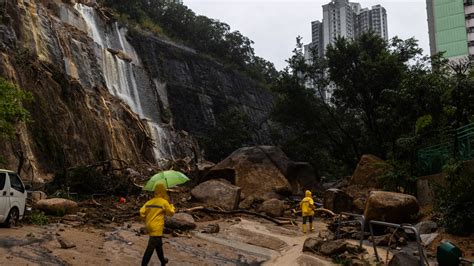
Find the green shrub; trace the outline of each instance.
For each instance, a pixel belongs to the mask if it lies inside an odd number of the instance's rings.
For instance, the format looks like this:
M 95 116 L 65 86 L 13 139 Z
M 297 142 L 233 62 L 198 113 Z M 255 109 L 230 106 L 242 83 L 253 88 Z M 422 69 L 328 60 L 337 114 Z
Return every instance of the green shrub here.
M 25 223 L 30 224 L 40 225 L 40 226 L 49 224 L 49 219 L 43 212 L 37 211 L 33 211 L 25 216 L 24 221 Z
M 468 235 L 474 232 L 474 202 L 472 194 L 474 191 L 474 185 L 473 170 L 466 167 L 466 165 L 461 162 L 455 161 L 451 161 L 443 168 L 443 172 L 447 174 L 445 186 L 435 186 L 436 202 L 435 209 L 440 215 L 442 224 L 446 227 L 446 232 L 459 235 Z

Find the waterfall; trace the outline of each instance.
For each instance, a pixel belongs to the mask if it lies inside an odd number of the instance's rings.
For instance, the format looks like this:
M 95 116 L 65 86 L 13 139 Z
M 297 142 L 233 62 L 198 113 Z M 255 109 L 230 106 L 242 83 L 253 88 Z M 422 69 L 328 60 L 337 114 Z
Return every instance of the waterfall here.
M 135 69 L 142 66 L 136 52 L 125 37 L 126 33 L 125 29 L 120 29 L 118 23 L 114 22 L 111 28 L 100 24 L 101 20 L 97 18 L 96 12 L 94 8 L 81 4 L 75 4 L 74 7 L 81 15 L 87 26 L 88 34 L 96 44 L 99 52 L 98 57 L 101 58 L 100 63 L 106 85 L 110 93 L 124 101 L 141 119 L 145 119 L 148 123 L 151 134 L 155 144 L 153 149 L 156 161 L 158 162 L 173 158 L 172 147 L 169 140 L 169 134 L 168 130 L 162 127 L 157 120 L 146 116 L 140 98 L 140 93 L 137 84 Z M 110 51 L 115 51 L 118 53 L 123 53 L 129 57 L 132 61 L 125 60 Z M 155 117 L 159 117 L 158 113 Z

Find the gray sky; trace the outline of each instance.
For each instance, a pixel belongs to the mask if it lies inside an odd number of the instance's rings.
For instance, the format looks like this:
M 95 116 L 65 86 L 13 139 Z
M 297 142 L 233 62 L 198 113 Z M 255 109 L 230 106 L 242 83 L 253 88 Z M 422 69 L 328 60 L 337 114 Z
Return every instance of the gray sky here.
M 237 30 L 255 42 L 254 47 L 257 55 L 273 62 L 278 69 L 282 69 L 287 65 L 285 60 L 289 58 L 295 46 L 297 35 L 301 35 L 305 44 L 311 41 L 311 21 L 322 20 L 322 6 L 331 0 L 210 0 L 184 0 L 184 4 L 191 8 L 195 13 L 217 19 L 230 25 L 233 30 Z M 429 41 L 426 8 L 426 0 L 382 0 L 376 1 L 368 0 L 350 1 L 360 3 L 364 7 L 370 7 L 379 3 L 387 9 L 389 37 L 398 36 L 403 39 L 414 37 L 419 40 L 419 44 L 423 49 L 425 54 L 429 54 Z

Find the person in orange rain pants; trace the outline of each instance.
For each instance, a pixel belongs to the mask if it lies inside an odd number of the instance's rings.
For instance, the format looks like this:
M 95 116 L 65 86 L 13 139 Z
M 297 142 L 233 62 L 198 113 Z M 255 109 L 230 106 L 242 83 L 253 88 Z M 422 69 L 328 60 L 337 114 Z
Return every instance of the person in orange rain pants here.
M 175 209 L 173 205 L 169 203 L 169 199 L 164 184 L 158 183 L 155 188 L 155 197 L 145 203 L 140 210 L 140 215 L 145 221 L 147 231 L 149 234 L 149 238 L 148 245 L 142 259 L 142 266 L 148 265 L 155 249 L 162 266 L 167 264 L 168 260 L 164 256 L 162 238 L 165 220 L 165 216 L 173 216 L 175 212 Z
M 306 233 L 306 221 L 309 220 L 310 231 L 314 231 L 313 223 L 313 219 L 315 207 L 314 202 L 311 195 L 311 191 L 307 190 L 306 192 L 305 190 L 305 196 L 301 202 L 300 201 L 300 206 L 301 208 L 303 221 L 302 225 L 302 229 L 303 233 Z

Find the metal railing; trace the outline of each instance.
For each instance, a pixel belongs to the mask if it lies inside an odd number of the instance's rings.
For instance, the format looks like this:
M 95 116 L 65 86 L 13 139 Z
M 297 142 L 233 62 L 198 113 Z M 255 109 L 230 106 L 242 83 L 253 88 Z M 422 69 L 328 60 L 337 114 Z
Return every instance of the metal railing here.
M 372 242 L 377 262 L 381 261 L 380 260 L 377 250 L 375 240 L 373 225 L 377 225 L 381 226 L 390 227 L 398 229 L 404 229 L 412 231 L 415 233 L 417 244 L 420 261 L 420 265 L 423 266 L 425 265 L 425 256 L 423 248 L 422 248 L 420 235 L 417 229 L 412 225 L 405 225 L 401 224 L 389 223 L 381 221 L 377 221 L 371 220 L 369 224 L 370 233 L 372 237 Z
M 420 149 L 417 153 L 420 175 L 427 175 L 440 173 L 442 171 L 442 167 L 447 163 L 450 158 L 456 158 L 464 161 L 467 160 L 474 159 L 474 123 L 472 123 L 452 131 L 452 140 L 432 146 L 426 148 Z

